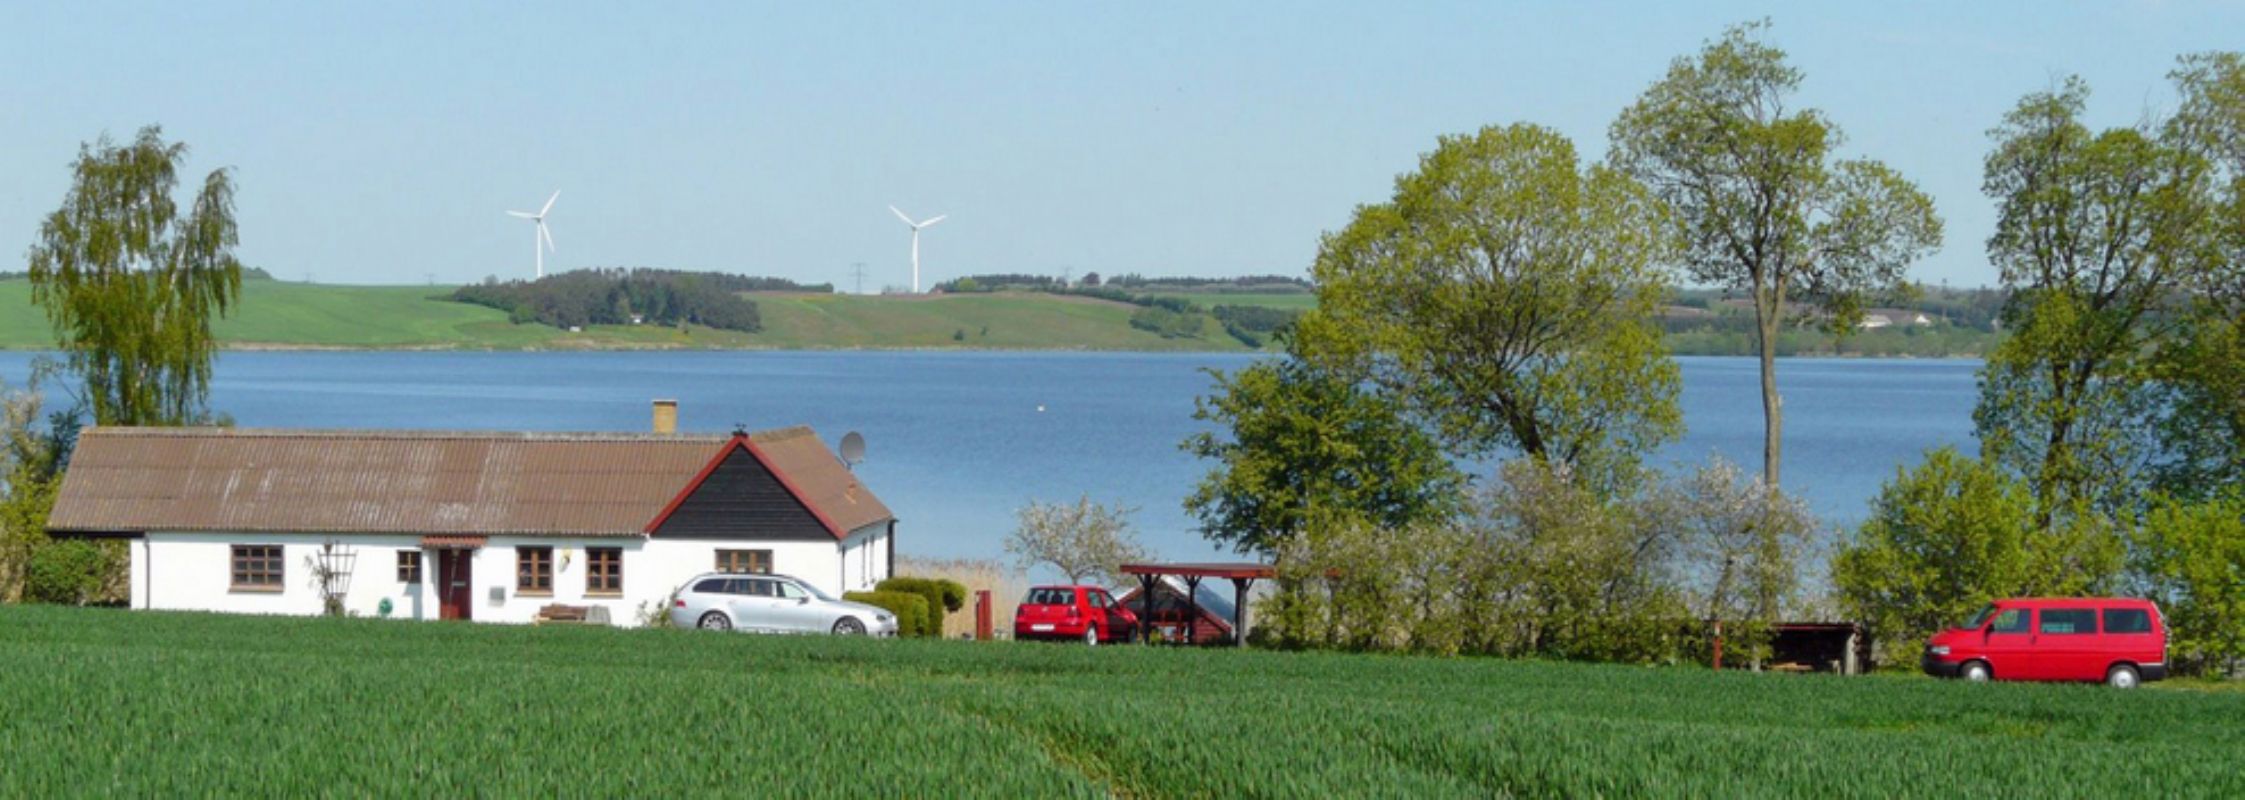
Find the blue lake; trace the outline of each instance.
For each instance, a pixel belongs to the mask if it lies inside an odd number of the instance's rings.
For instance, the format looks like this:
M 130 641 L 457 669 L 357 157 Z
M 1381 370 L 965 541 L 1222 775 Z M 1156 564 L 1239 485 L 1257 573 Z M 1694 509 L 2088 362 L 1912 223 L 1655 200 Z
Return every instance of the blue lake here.
M 1209 466 L 1178 450 L 1178 442 L 1201 427 L 1191 419 L 1194 398 L 1210 387 L 1203 369 L 1236 370 L 1254 356 L 1215 354 L 916 352 L 421 353 L 373 352 L 242 352 L 222 355 L 213 381 L 212 406 L 247 427 L 517 430 L 645 430 L 654 397 L 680 400 L 682 429 L 704 433 L 810 424 L 832 445 L 848 430 L 866 436 L 869 456 L 857 471 L 900 517 L 899 548 L 908 556 L 997 557 L 1017 507 L 1030 500 L 1071 500 L 1079 495 L 1136 506 L 1140 539 L 1162 556 L 1182 559 L 1215 556 L 1179 503 Z M 1928 448 L 1969 444 L 1976 360 L 1790 360 L 1779 363 L 1786 418 L 1784 484 L 1835 525 L 1858 522 L 1881 483 Z M 1755 361 L 1748 358 L 1683 358 L 1685 437 L 1660 454 L 1661 463 L 1700 462 L 1716 453 L 1758 471 L 1761 425 Z M 34 354 L 0 351 L 0 379 L 22 387 Z

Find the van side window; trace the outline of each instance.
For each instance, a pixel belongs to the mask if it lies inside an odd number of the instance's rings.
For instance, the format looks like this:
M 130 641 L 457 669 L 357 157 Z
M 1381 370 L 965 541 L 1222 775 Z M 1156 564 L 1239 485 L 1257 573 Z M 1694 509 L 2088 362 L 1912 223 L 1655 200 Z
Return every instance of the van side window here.
M 2148 611 L 2141 609 L 2108 609 L 2103 611 L 2103 619 L 2104 631 L 2109 634 L 2148 633 L 2152 630 Z
M 2015 608 L 2005 610 L 1998 614 L 1991 626 L 1991 632 L 2000 633 L 2027 633 L 2030 628 L 2028 610 Z
M 2096 632 L 2096 611 L 2087 609 L 2043 609 L 2041 613 L 2040 633 L 2045 634 L 2092 634 Z

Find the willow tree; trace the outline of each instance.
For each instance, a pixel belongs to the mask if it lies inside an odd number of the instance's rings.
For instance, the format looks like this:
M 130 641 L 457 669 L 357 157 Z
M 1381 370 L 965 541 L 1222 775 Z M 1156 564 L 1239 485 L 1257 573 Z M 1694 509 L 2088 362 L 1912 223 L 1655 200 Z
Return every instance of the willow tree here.
M 1313 268 L 1319 305 L 1297 325 L 1297 347 L 1305 356 L 1371 380 L 1435 426 L 1462 455 L 1522 454 L 1562 467 L 1598 488 L 1615 488 L 1630 480 L 1643 453 L 1679 434 L 1678 373 L 1653 319 L 1668 287 L 1659 263 L 1669 242 L 1656 202 L 1635 181 L 1611 169 L 1580 165 L 1572 142 L 1551 129 L 1522 124 L 1442 138 L 1414 172 L 1398 178 L 1392 201 L 1359 208 L 1348 227 L 1325 237 Z
M 1777 386 L 1775 359 L 1782 327 L 1798 306 L 1820 310 L 1833 331 L 1844 332 L 1859 323 L 1868 300 L 1881 290 L 1900 285 L 1907 265 L 1939 246 L 1943 230 L 1930 198 L 1888 166 L 1874 160 L 1834 158 L 1843 133 L 1819 111 L 1788 106 L 1803 77 L 1779 49 L 1756 39 L 1766 22 L 1733 27 L 1693 58 L 1680 58 L 1611 126 L 1611 159 L 1666 202 L 1684 243 L 1680 263 L 1691 280 L 1745 293 L 1756 315 L 1765 430 L 1762 475 L 1767 486 L 1779 485 L 1783 407 Z
M 71 369 L 85 381 L 85 398 L 98 425 L 177 425 L 203 420 L 216 342 L 210 325 L 238 302 L 243 269 L 232 253 L 237 242 L 232 180 L 224 168 L 208 174 L 183 216 L 173 197 L 187 146 L 163 141 L 160 127 L 148 126 L 129 143 L 118 145 L 106 136 L 83 147 L 73 166 L 74 181 L 60 208 L 46 218 L 28 255 L 33 300 L 44 308 Z

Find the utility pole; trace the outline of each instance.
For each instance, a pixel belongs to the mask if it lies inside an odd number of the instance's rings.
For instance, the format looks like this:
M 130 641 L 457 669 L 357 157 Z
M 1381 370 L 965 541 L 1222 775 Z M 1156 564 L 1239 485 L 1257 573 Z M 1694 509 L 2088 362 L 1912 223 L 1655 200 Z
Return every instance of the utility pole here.
M 853 274 L 856 282 L 855 289 L 857 294 L 864 294 L 863 290 L 865 274 L 865 262 L 854 262 L 853 267 Z

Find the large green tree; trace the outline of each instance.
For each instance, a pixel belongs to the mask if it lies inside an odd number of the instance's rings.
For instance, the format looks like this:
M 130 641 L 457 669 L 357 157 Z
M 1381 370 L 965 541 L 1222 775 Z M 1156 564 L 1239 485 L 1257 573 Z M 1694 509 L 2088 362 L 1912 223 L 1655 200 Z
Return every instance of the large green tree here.
M 1220 430 L 1195 434 L 1184 441 L 1182 449 L 1216 463 L 1185 502 L 1186 510 L 1200 520 L 1205 537 L 1242 553 L 1271 556 L 1281 542 L 1302 532 L 1312 517 L 1321 512 L 1348 512 L 1388 530 L 1443 519 L 1455 508 L 1464 480 L 1435 441 L 1405 417 L 1398 403 L 1346 377 L 1292 357 L 1262 361 L 1227 375 L 1210 371 L 1216 382 L 1214 393 L 1196 400 L 1194 419 L 1215 424 Z
M 1843 135 L 1819 110 L 1793 108 L 1788 104 L 1803 79 L 1782 50 L 1758 40 L 1767 22 L 1733 27 L 1694 57 L 1680 58 L 1611 126 L 1611 161 L 1645 184 L 1670 208 L 1684 243 L 1680 261 L 1691 280 L 1742 292 L 1754 304 L 1764 418 L 1763 479 L 1768 486 L 1779 485 L 1783 410 L 1777 386 L 1775 360 L 1781 328 L 1798 305 L 1821 307 L 1836 332 L 1854 327 L 1866 302 L 1878 292 L 1899 285 L 1909 264 L 1941 244 L 1942 226 L 1930 198 L 1888 166 L 1868 159 L 1839 160 L 1834 155 Z
M 2201 286 L 2208 265 L 2204 236 L 2212 216 L 2205 159 L 2156 131 L 2126 126 L 2094 132 L 2081 121 L 2089 91 L 2083 82 L 2071 78 L 2055 90 L 2029 94 L 1991 134 L 1996 143 L 1986 162 L 1984 191 L 1997 201 L 1998 219 L 1987 250 L 2011 296 L 2002 318 L 2011 334 L 1986 358 L 1974 419 L 1985 458 L 2025 479 L 2035 495 L 2037 527 L 2053 527 L 2062 508 L 2085 506 L 2093 513 L 2118 514 L 2139 496 L 2151 461 L 2149 422 L 2159 412 L 2146 388 L 2152 373 L 2149 356 L 2187 317 L 2175 304 Z
M 2226 52 L 2186 56 L 2173 74 L 2182 102 L 2164 130 L 2170 143 L 2200 157 L 2209 174 L 2210 212 L 2190 243 L 2202 252 L 2206 268 L 2199 286 L 2189 287 L 2178 331 L 2162 343 L 2152 374 L 2169 412 L 2159 426 L 2165 455 L 2157 482 L 2170 493 L 2203 498 L 2229 488 L 2245 488 L 2245 54 Z
M 85 381 L 85 398 L 98 425 L 175 425 L 203 420 L 216 341 L 211 328 L 213 317 L 225 315 L 238 300 L 243 269 L 232 253 L 237 241 L 232 181 L 226 169 L 209 172 L 183 214 L 172 197 L 188 148 L 164 141 L 159 127 L 149 126 L 128 143 L 118 144 L 106 137 L 83 147 L 73 167 L 74 181 L 60 208 L 46 218 L 28 255 L 33 300 L 45 309 L 71 369 Z
M 1514 452 L 1564 466 L 1599 488 L 1626 482 L 1643 452 L 1675 437 L 1682 427 L 1676 403 L 1678 377 L 1653 318 L 1668 286 L 1658 263 L 1669 245 L 1656 202 L 1635 182 L 1614 170 L 1579 164 L 1574 144 L 1550 129 L 1520 123 L 1442 139 L 1414 172 L 1398 177 L 1392 201 L 1361 207 L 1345 230 L 1325 236 L 1312 271 L 1318 283 L 1319 306 L 1297 325 L 1297 346 L 1307 357 L 1343 374 L 1364 376 L 1433 424 L 1462 455 Z

